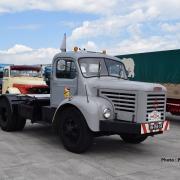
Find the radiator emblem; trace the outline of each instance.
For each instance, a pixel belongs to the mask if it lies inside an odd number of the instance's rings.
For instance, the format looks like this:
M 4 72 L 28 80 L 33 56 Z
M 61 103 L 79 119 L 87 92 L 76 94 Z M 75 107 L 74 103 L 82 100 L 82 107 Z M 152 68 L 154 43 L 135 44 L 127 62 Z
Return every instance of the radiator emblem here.
M 157 111 L 152 111 L 154 112 L 148 113 L 148 121 L 152 122 L 157 121 L 161 121 L 161 113 Z

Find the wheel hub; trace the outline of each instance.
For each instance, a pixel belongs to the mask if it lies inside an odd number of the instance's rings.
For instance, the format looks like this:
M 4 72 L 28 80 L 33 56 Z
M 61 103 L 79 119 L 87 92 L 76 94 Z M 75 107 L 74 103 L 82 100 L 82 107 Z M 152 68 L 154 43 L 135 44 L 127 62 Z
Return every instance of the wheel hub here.
M 64 133 L 65 135 L 68 140 L 75 143 L 79 140 L 79 136 L 80 136 L 78 124 L 72 119 L 67 119 L 64 124 L 64 129 L 63 127 Z

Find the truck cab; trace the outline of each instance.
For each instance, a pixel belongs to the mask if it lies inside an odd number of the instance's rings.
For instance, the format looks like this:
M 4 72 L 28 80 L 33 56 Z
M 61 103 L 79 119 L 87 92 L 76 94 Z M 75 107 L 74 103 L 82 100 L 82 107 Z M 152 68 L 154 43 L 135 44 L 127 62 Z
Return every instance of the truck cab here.
M 83 51 L 76 51 L 69 52 L 61 52 L 53 57 L 51 78 L 50 95 L 6 95 L 0 97 L 0 124 L 2 129 L 7 131 L 23 129 L 26 119 L 30 119 L 33 122 L 49 122 L 60 137 L 65 148 L 72 152 L 81 153 L 87 150 L 90 146 L 94 137 L 105 135 L 111 135 L 118 134 L 126 143 L 138 143 L 142 142 L 149 136 L 160 134 L 169 129 L 169 122 L 165 120 L 166 98 L 166 88 L 159 84 L 145 83 L 141 82 L 129 81 L 127 77 L 127 72 L 123 63 L 118 58 L 107 55 L 103 53 Z M 3 112 L 10 112 L 9 115 Z M 14 119 L 11 117 L 14 113 Z

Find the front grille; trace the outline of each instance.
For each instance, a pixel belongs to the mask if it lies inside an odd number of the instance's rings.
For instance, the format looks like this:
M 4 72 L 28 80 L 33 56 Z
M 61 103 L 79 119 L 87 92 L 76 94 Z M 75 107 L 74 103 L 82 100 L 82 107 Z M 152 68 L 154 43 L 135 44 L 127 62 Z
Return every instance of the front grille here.
M 103 90 L 100 92 L 101 96 L 102 96 L 109 99 L 113 103 L 115 111 L 115 112 L 118 111 L 122 111 L 134 113 L 135 112 L 136 94 L 132 93 L 116 92 L 104 90 Z
M 49 94 L 50 93 L 50 89 L 47 87 L 42 87 L 40 88 L 34 87 L 28 89 L 28 94 Z
M 148 94 L 147 97 L 147 107 L 146 120 L 148 120 L 148 114 L 154 111 L 157 111 L 161 113 L 161 119 L 164 120 L 165 116 L 165 108 L 166 98 L 165 94 Z

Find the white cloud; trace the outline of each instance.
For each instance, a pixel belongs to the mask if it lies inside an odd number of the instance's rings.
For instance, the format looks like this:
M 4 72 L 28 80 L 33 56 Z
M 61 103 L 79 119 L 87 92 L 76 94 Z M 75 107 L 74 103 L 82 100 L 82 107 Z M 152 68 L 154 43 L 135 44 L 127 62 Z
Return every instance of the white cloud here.
M 180 18 L 180 0 L 148 0 L 144 1 L 132 0 L 89 0 L 75 0 L 77 1 L 69 0 L 20 0 L 0 0 L 0 13 L 28 11 L 29 10 L 58 11 L 67 11 L 81 13 L 85 13 L 100 14 L 96 20 L 88 21 L 90 20 L 85 21 L 80 24 L 72 21 L 68 22 L 66 20 L 61 23 L 70 29 L 73 29 L 71 34 L 68 38 L 68 46 L 70 50 L 75 45 L 94 51 L 94 50 L 103 49 L 107 47 L 112 47 L 106 50 L 111 54 L 120 54 L 151 51 L 180 48 L 180 23 L 172 24 L 171 21 L 177 22 Z M 45 63 L 51 61 L 52 57 L 58 50 L 53 48 L 35 49 L 21 45 L 17 45 L 5 51 L 0 51 L 0 58 L 9 61 L 13 61 L 19 63 L 28 63 L 41 62 Z M 33 25 L 21 25 L 10 28 L 25 29 L 34 29 Z M 152 29 L 144 26 L 149 23 Z M 103 39 L 104 43 L 98 40 L 99 38 Z
M 80 39 L 86 38 L 95 37 L 100 35 L 113 36 L 121 31 L 121 30 L 129 25 L 138 23 L 142 22 L 146 20 L 151 17 L 150 16 L 149 13 L 145 13 L 141 10 L 136 10 L 127 15 L 121 16 L 123 15 L 112 15 L 107 17 L 92 21 L 87 21 L 83 22 L 82 26 L 75 28 L 72 32 L 72 34 L 70 38 L 69 37 L 69 41 L 73 42 Z
M 177 19 L 180 18 L 180 0 L 170 0 L 172 1 L 166 0 L 148 0 L 146 1 L 127 1 L 127 2 L 123 8 L 128 10 L 126 11 L 128 12 L 123 12 L 121 8 L 120 9 L 121 3 L 117 4 L 117 7 L 114 7 L 114 10 L 116 10 L 118 6 L 119 12 L 115 11 L 111 14 L 107 16 L 104 16 L 96 20 L 92 21 L 84 21 L 81 26 L 78 27 L 73 30 L 70 39 L 71 41 L 75 41 L 80 39 L 92 37 L 96 37 L 100 35 L 108 35 L 112 36 L 112 34 L 114 35 L 120 32 L 122 29 L 132 25 L 132 24 L 136 24 L 150 22 L 158 20 L 163 20 L 167 18 L 173 18 Z
M 161 27 L 163 31 L 173 33 L 179 32 L 180 34 L 180 23 L 172 24 L 167 23 L 163 23 L 162 25 L 161 23 Z
M 130 12 L 138 9 L 142 9 L 143 11 L 147 11 L 151 17 L 152 16 L 157 17 L 157 15 L 161 17 L 168 18 L 173 17 L 171 18 L 176 18 L 180 17 L 180 12 L 179 14 L 180 6 L 180 1 L 178 0 L 148 0 L 144 1 L 132 0 L 110 0 L 112 1 L 106 0 L 75 0 L 77 1 L 71 0 L 60 0 L 62 1 L 56 0 L 20 0 L 22 1 L 16 0 L 1 0 L 0 3 L 0 13 L 14 12 L 18 12 L 32 10 L 55 11 L 67 11 L 76 12 L 93 13 L 98 14 L 96 13 L 105 14 L 126 14 Z
M 133 38 L 137 38 L 141 36 L 142 34 L 141 27 L 142 29 L 142 24 L 133 24 L 135 25 L 130 25 L 127 29 L 127 30 Z
M 88 41 L 87 43 L 81 46 L 82 47 L 90 51 L 96 51 L 97 50 L 97 46 L 96 46 L 95 42 L 91 41 Z
M 33 51 L 32 48 L 22 45 L 16 44 L 15 46 L 7 50 L 7 54 L 12 54 L 23 53 L 32 52 Z
M 72 36 L 68 39 L 73 42 L 80 39 L 95 37 L 100 36 L 114 36 L 125 30 L 126 27 L 131 27 L 135 28 L 136 25 L 136 29 L 137 31 L 137 26 L 142 23 L 150 22 L 160 16 L 160 12 L 155 8 L 157 7 L 150 7 L 145 10 L 138 8 L 124 15 L 118 14 L 103 17 L 99 19 L 92 21 L 84 21 L 81 26 L 78 27 L 73 30 L 71 35 Z
M 151 51 L 156 51 L 166 49 L 180 48 L 179 37 L 180 27 L 179 23 L 172 25 L 164 23 L 173 20 L 180 20 L 180 0 L 171 0 L 173 1 L 165 0 L 129 1 L 125 3 L 123 7 L 127 11 L 123 11 L 119 3 L 114 9 L 114 13 L 106 16 L 102 16 L 98 19 L 91 21 L 85 21 L 78 27 L 74 28 L 71 35 L 67 40 L 72 44 L 81 44 L 81 41 L 85 42 L 90 41 L 94 41 L 99 48 L 108 47 L 110 43 L 112 48 L 109 52 L 114 54 L 120 52 L 120 49 L 124 53 L 129 53 Z M 160 30 L 158 24 L 164 21 Z M 99 38 L 103 39 L 105 43 L 98 41 Z M 169 33 L 177 33 L 166 35 L 167 31 Z M 115 10 L 119 7 L 119 12 Z M 160 31 L 166 31 L 165 34 Z M 148 27 L 144 25 L 149 24 Z
M 1 50 L 0 53 L 0 57 L 1 63 L 12 64 L 47 64 L 51 63 L 54 55 L 60 51 L 57 49 L 51 48 L 47 48 L 33 49 L 29 47 L 22 45 L 17 44 L 13 46 L 13 47 L 6 50 Z
M 176 37 L 170 36 L 163 36 L 165 37 L 158 36 L 154 36 L 146 38 L 142 38 L 141 36 L 136 36 L 126 40 L 120 41 L 119 43 L 115 44 L 108 44 L 106 49 L 108 54 L 113 55 L 118 55 L 134 53 L 146 52 L 175 49 L 179 47 L 180 47 L 180 32 Z M 56 53 L 60 52 L 60 50 L 59 49 L 51 48 L 44 48 L 34 49 L 30 47 L 23 45 L 17 44 L 12 47 L 6 50 L 0 50 L 0 57 L 1 63 L 12 64 L 49 64 L 51 63 L 53 58 Z M 99 45 L 92 41 L 87 41 L 86 43 L 81 45 L 80 47 L 85 48 L 88 50 L 93 51 L 101 51 L 105 48 L 103 46 Z
M 159 36 L 153 36 L 146 38 L 138 37 L 122 41 L 113 47 L 108 50 L 109 53 L 115 55 L 126 54 L 137 53 L 146 52 L 150 52 L 164 50 L 168 50 L 175 49 L 179 47 L 180 47 L 180 36 L 177 38 L 172 37 L 174 36 L 167 36 L 163 37 Z
M 159 15 L 159 18 L 164 19 L 176 18 L 180 18 L 180 12 L 179 14 L 180 8 L 180 1 L 178 0 L 148 0 L 144 1 L 135 1 L 132 4 L 131 8 L 134 9 L 145 9 L 143 10 L 151 9 L 151 13 L 153 12 Z
M 0 3 L 0 11 L 1 13 L 8 12 L 15 12 L 31 10 L 35 10 L 54 11 L 60 11 L 58 10 L 65 11 L 63 10 L 71 11 L 75 12 L 96 13 L 106 14 L 112 11 L 120 1 L 116 0 L 110 0 L 112 1 L 106 0 L 97 0 L 99 1 L 93 0 L 75 0 L 77 1 L 71 0 L 60 0 L 62 1 L 56 0 L 20 0 L 22 1 L 16 0 L 1 0 Z

